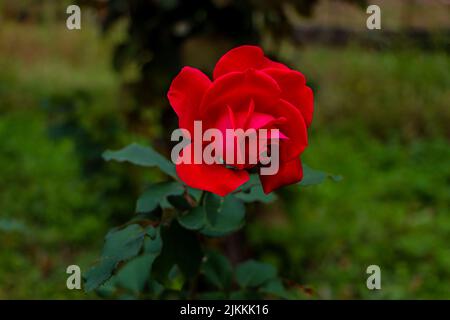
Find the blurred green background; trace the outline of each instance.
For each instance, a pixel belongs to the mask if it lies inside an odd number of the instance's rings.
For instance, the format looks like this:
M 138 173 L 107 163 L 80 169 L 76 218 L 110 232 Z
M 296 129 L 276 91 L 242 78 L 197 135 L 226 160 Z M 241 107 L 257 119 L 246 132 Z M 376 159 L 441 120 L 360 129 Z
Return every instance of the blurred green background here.
M 310 132 L 310 145 L 302 159 L 312 167 L 342 175 L 344 180 L 301 189 L 292 186 L 279 192 L 279 201 L 269 205 L 253 205 L 245 230 L 225 241 L 225 245 L 238 241 L 244 255 L 265 260 L 276 265 L 283 276 L 307 288 L 309 299 L 409 299 L 450 299 L 450 59 L 449 54 L 450 6 L 442 1 L 371 1 L 382 8 L 382 30 L 366 30 L 365 1 L 195 1 L 119 1 L 78 1 L 82 9 L 82 29 L 69 31 L 65 26 L 66 10 L 71 1 L 26 1 L 0 0 L 0 299 L 98 298 L 94 295 L 66 288 L 66 266 L 77 263 L 84 271 L 97 258 L 106 230 L 132 218 L 136 198 L 146 185 L 159 178 L 158 173 L 122 164 L 104 163 L 100 154 L 106 149 L 120 148 L 134 141 L 155 145 L 163 152 L 168 150 L 169 131 L 175 127 L 174 115 L 165 98 L 170 81 L 182 65 L 191 65 L 211 74 L 214 63 L 227 49 L 242 43 L 259 44 L 273 57 L 304 73 L 315 92 L 315 117 Z M 382 290 L 372 292 L 366 288 L 366 267 L 372 264 L 380 265 L 382 273 Z

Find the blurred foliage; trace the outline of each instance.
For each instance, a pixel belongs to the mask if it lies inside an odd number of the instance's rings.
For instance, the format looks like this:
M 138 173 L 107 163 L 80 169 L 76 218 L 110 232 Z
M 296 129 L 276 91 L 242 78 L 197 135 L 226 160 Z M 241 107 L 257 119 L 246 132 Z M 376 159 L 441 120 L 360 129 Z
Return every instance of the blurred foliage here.
M 250 244 L 242 249 L 245 254 L 276 265 L 282 274 L 305 286 L 310 298 L 448 298 L 450 261 L 448 247 L 450 230 L 449 115 L 450 58 L 447 53 L 410 50 L 376 52 L 355 46 L 342 49 L 308 46 L 301 48 L 283 42 L 281 46 L 258 37 L 266 35 L 268 27 L 239 23 L 239 17 L 245 19 L 249 13 L 231 15 L 236 27 L 199 15 L 200 23 L 188 11 L 161 7 L 172 2 L 145 1 L 156 7 L 154 12 L 136 7 L 132 12 L 141 23 L 155 12 L 163 17 L 159 24 L 135 25 L 123 16 L 124 5 L 136 5 L 137 1 L 96 1 L 100 14 L 109 17 L 103 5 L 117 3 L 117 13 L 109 18 L 109 32 L 99 36 L 95 20 L 88 14 L 84 18 L 83 32 L 68 32 L 64 27 L 66 2 L 45 1 L 45 11 L 33 1 L 1 1 L 2 25 L 0 32 L 0 135 L 3 141 L 0 150 L 1 205 L 0 224 L 0 298 L 92 298 L 96 295 L 67 290 L 65 268 L 70 264 L 79 264 L 85 272 L 100 250 L 105 230 L 130 218 L 135 208 L 135 199 L 150 182 L 160 179 L 154 171 L 137 170 L 128 165 L 105 163 L 100 159 L 102 150 L 119 148 L 132 142 L 160 139 L 158 147 L 165 147 L 167 139 L 161 132 L 170 129 L 173 114 L 164 98 L 170 79 L 184 63 L 209 71 L 215 59 L 233 45 L 247 41 L 264 43 L 265 49 L 305 74 L 316 93 L 316 111 L 305 161 L 311 165 L 344 176 L 339 185 L 330 182 L 296 191 L 287 187 L 274 204 L 254 204 L 248 229 L 233 242 Z M 370 264 L 379 264 L 382 271 L 382 291 L 367 291 L 365 268 Z M 227 9 L 253 5 L 252 21 L 261 9 L 268 17 L 278 9 L 264 8 L 262 2 L 236 2 Z M 213 265 L 204 270 L 211 283 L 222 286 L 213 272 L 230 273 Z M 225 10 L 207 1 L 197 1 L 221 16 Z M 188 17 L 191 33 L 184 35 L 166 33 L 186 30 L 182 23 Z M 113 60 L 124 68 L 116 74 L 110 66 Z M 157 110 L 166 110 L 168 118 L 162 122 Z M 175 269 L 172 284 L 176 288 L 180 283 Z M 165 56 L 154 48 L 164 48 Z M 7 20 L 5 16 L 15 17 L 15 21 Z M 151 288 L 158 294 L 158 284 Z M 281 39 L 280 30 L 274 36 Z
M 316 93 L 315 125 L 311 130 L 343 130 L 347 133 L 352 132 L 367 131 L 382 140 L 397 139 L 404 142 L 410 142 L 421 137 L 450 137 L 450 129 L 448 125 L 450 121 L 450 95 L 447 89 L 450 84 L 450 62 L 448 54 L 444 52 L 425 52 L 412 49 L 387 52 L 365 51 L 356 47 L 337 50 L 313 47 L 300 50 L 293 50 L 285 57 L 306 75 Z
M 310 163 L 313 158 L 318 166 L 328 165 L 330 169 L 341 173 L 345 178 L 338 184 L 330 183 L 304 189 L 299 192 L 283 195 L 286 201 L 278 207 L 270 207 L 259 213 L 249 225 L 249 239 L 255 251 L 268 260 L 274 262 L 283 270 L 288 270 L 287 276 L 314 288 L 316 298 L 366 298 L 413 299 L 448 298 L 448 284 L 450 265 L 449 235 L 450 225 L 449 207 L 450 201 L 450 169 L 446 160 L 450 155 L 448 140 L 417 141 L 405 147 L 395 142 L 383 143 L 361 131 L 357 137 L 341 135 L 338 140 L 328 134 L 318 133 L 312 137 L 313 142 L 305 157 Z M 368 291 L 365 285 L 365 269 L 372 264 L 380 265 L 382 275 L 382 290 L 377 292 Z M 295 197 L 296 201 L 288 201 Z
M 198 66 L 212 70 L 212 63 L 226 50 L 240 44 L 259 44 L 263 39 L 271 39 L 272 45 L 265 50 L 274 56 L 283 40 L 292 36 L 293 28 L 289 15 L 293 11 L 305 15 L 310 15 L 318 0 L 289 0 L 279 1 L 265 0 L 261 1 L 247 0 L 171 0 L 165 1 L 127 0 L 112 0 L 105 3 L 93 0 L 79 0 L 80 4 L 93 6 L 102 12 L 102 25 L 105 31 L 125 19 L 127 23 L 127 36 L 114 48 L 113 63 L 114 68 L 123 73 L 131 69 L 138 69 L 138 74 L 123 84 L 124 92 L 131 97 L 127 115 L 130 124 L 129 129 L 138 132 L 148 125 L 148 119 L 143 114 L 145 105 L 151 108 L 163 107 L 162 114 L 155 120 L 164 122 L 166 131 L 170 132 L 176 125 L 176 117 L 167 107 L 166 95 L 168 86 L 173 78 L 186 63 L 186 55 L 194 56 L 194 61 L 199 62 Z M 365 0 L 345 0 L 344 2 L 355 3 L 361 6 L 365 4 Z
M 128 135 L 119 109 L 117 77 L 108 68 L 108 43 L 97 44 L 98 36 L 94 29 L 81 34 L 72 34 L 68 37 L 66 32 L 57 27 L 57 22 L 39 25 L 17 24 L 7 20 L 0 32 L 0 66 L 0 134 L 4 142 L 0 152 L 2 190 L 0 200 L 2 206 L 0 236 L 0 242 L 8 248 L 2 251 L 0 258 L 0 298 L 28 298 L 34 291 L 35 297 L 82 297 L 79 293 L 65 290 L 65 268 L 70 264 L 81 264 L 92 261 L 89 251 L 83 248 L 101 246 L 101 239 L 108 225 L 113 225 L 130 216 L 137 196 L 144 187 L 144 182 L 157 177 L 151 172 L 143 174 L 128 166 L 106 166 L 100 155 L 106 148 L 124 144 L 132 139 L 143 139 Z M 26 236 L 21 235 L 16 225 L 27 225 Z M 16 277 L 18 268 L 25 275 L 22 281 Z M 92 61 L 92 56 L 101 57 L 100 61 Z M 30 45 L 36 45 L 35 49 L 30 51 Z
M 101 235 L 106 217 L 105 211 L 98 208 L 96 198 L 97 194 L 90 191 L 80 174 L 79 162 L 74 160 L 76 156 L 72 141 L 66 139 L 56 142 L 49 139 L 46 133 L 46 123 L 42 114 L 32 111 L 14 112 L 2 116 L 0 123 L 0 137 L 3 141 L 0 156 L 0 173 L 2 184 L 0 195 L 2 210 L 0 221 L 0 240 L 3 248 L 0 254 L 0 298 L 25 297 L 32 298 L 33 287 L 38 286 L 42 295 L 49 297 L 58 297 L 58 292 L 52 279 L 58 279 L 56 283 L 64 284 L 64 271 L 67 265 L 61 263 L 72 255 L 72 248 L 88 246 Z M 18 270 L 26 277 L 26 281 L 20 285 Z M 49 282 L 42 285 L 42 278 Z
M 55 142 L 50 141 L 45 133 L 46 127 L 42 117 L 36 114 L 16 112 L 3 116 L 0 125 L 0 136 L 2 140 L 1 171 L 3 186 L 0 198 L 3 210 L 2 216 L 11 219 L 25 219 L 34 226 L 46 225 L 52 227 L 49 231 L 61 232 L 64 226 L 71 225 L 71 232 L 64 236 L 73 243 L 92 240 L 92 231 L 97 230 L 102 221 L 88 214 L 95 208 L 93 194 L 88 192 L 80 176 L 78 161 L 71 161 L 75 156 L 72 141 L 66 139 Z M 55 236 L 63 236 L 58 232 Z

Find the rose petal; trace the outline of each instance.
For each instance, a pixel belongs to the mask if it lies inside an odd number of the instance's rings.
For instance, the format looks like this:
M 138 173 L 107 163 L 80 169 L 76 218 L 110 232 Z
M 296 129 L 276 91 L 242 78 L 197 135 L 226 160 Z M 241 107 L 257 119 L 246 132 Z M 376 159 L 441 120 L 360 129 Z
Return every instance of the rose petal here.
M 260 71 L 253 69 L 249 69 L 244 72 L 232 72 L 225 75 L 214 81 L 207 91 L 202 101 L 200 109 L 201 115 L 210 119 L 216 119 L 220 114 L 224 112 L 227 105 L 236 110 L 237 107 L 241 107 L 247 110 L 250 99 L 254 99 L 255 107 L 259 104 L 273 104 L 280 98 L 281 90 L 275 80 L 268 75 Z
M 190 187 L 211 192 L 223 197 L 232 192 L 249 180 L 249 175 L 247 171 L 243 170 L 234 170 L 226 168 L 224 165 L 216 164 L 209 165 L 205 164 L 195 164 L 178 164 L 176 167 L 176 171 L 179 178 Z
M 191 67 L 184 67 L 172 82 L 167 95 L 170 103 L 179 118 L 179 124 L 180 128 L 185 128 L 192 131 L 193 122 L 197 117 L 201 102 L 205 93 L 212 83 L 207 76 L 199 70 Z
M 312 121 L 314 109 L 314 96 L 313 92 L 311 88 L 307 86 L 306 85 L 300 93 L 301 96 L 300 100 L 302 101 L 301 106 L 301 110 L 308 128 L 309 127 Z
M 300 159 L 296 158 L 290 161 L 280 163 L 279 171 L 274 175 L 260 175 L 260 179 L 263 187 L 264 193 L 267 194 L 282 186 L 291 184 L 299 182 L 303 177 L 303 171 Z
M 288 69 L 285 65 L 272 61 L 264 56 L 264 53 L 262 49 L 256 46 L 245 45 L 233 49 L 224 54 L 219 60 L 215 66 L 213 74 L 213 78 L 216 79 L 228 73 L 238 71 L 242 72 L 250 68 L 257 69 L 269 68 L 269 67 L 273 68 Z
M 258 112 L 254 112 L 250 117 L 247 122 L 246 127 L 248 128 L 261 129 L 265 128 L 266 129 L 271 129 L 279 124 L 285 123 L 286 119 L 282 117 L 276 118 L 272 115 L 267 114 Z
M 312 121 L 313 111 L 313 91 L 308 87 L 306 85 L 305 77 L 299 72 L 292 70 L 287 70 L 271 68 L 262 70 L 275 79 L 282 91 L 281 97 L 299 109 L 304 117 L 307 127 L 309 127 Z
M 269 105 L 263 105 L 259 106 L 260 112 L 269 113 L 276 119 L 282 118 L 289 119 L 286 121 L 281 121 L 277 123 L 276 127 L 288 137 L 288 140 L 281 140 L 280 155 L 284 160 L 290 160 L 300 155 L 304 150 L 308 144 L 306 124 L 300 111 L 287 101 L 280 99 L 277 103 L 271 106 Z

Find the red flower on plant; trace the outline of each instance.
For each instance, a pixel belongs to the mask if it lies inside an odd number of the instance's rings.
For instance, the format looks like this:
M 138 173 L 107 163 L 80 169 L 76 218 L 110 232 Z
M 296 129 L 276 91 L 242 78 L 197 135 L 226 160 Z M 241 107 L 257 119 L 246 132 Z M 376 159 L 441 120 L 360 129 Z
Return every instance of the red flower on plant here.
M 313 113 L 313 92 L 306 84 L 305 77 L 300 72 L 293 70 L 283 64 L 267 59 L 261 48 L 254 46 L 241 46 L 231 50 L 221 57 L 214 69 L 212 82 L 201 70 L 185 66 L 172 82 L 168 94 L 168 98 L 179 119 L 179 127 L 188 130 L 193 137 L 194 121 L 202 121 L 203 129 L 216 128 L 222 131 L 229 128 L 279 129 L 281 138 L 279 143 L 280 163 L 278 173 L 271 175 L 260 175 L 261 183 L 266 194 L 282 186 L 298 182 L 302 179 L 303 173 L 300 156 L 307 146 L 307 129 L 311 124 Z M 179 178 L 189 186 L 224 196 L 233 191 L 249 180 L 249 170 L 254 167 L 250 165 L 227 166 L 219 163 L 209 164 L 180 163 L 175 167 Z

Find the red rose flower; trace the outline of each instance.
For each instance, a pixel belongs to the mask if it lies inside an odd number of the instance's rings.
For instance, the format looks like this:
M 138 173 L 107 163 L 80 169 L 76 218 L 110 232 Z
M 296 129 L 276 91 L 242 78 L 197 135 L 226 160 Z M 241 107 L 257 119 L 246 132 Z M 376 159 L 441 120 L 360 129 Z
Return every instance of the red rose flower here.
M 215 67 L 212 81 L 198 69 L 186 67 L 174 78 L 168 93 L 168 98 L 179 119 L 179 127 L 187 130 L 193 135 L 194 121 L 202 121 L 203 129 L 216 128 L 222 131 L 229 128 L 279 129 L 280 133 L 279 147 L 280 153 L 280 163 L 278 173 L 271 175 L 259 175 L 265 194 L 279 187 L 301 181 L 303 174 L 300 156 L 307 145 L 307 128 L 311 124 L 313 112 L 313 92 L 306 84 L 305 78 L 300 72 L 293 70 L 282 64 L 268 59 L 260 48 L 255 46 L 241 46 L 231 50 L 221 57 Z M 248 164 L 232 166 L 218 163 L 210 164 L 179 163 L 176 167 L 177 175 L 189 186 L 225 196 L 249 180 L 248 170 L 254 167 Z

